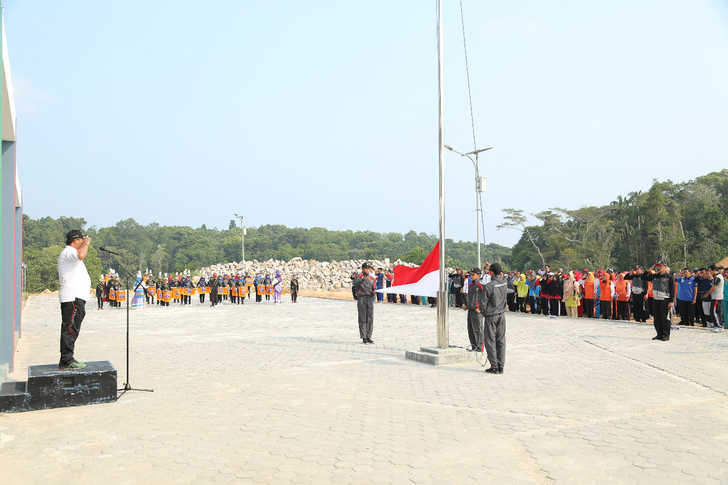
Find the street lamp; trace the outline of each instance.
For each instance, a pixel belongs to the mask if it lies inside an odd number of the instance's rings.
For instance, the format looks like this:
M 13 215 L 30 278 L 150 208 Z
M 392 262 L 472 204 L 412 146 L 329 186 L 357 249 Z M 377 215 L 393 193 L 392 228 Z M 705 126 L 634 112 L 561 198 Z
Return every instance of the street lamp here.
M 480 193 L 485 192 L 485 177 L 481 177 L 479 173 L 479 154 L 494 148 L 491 146 L 486 147 L 465 153 L 460 152 L 449 145 L 444 145 L 444 148 L 470 160 L 474 167 L 475 173 L 475 185 L 476 207 L 476 222 L 477 244 L 477 253 L 478 267 L 482 269 L 481 262 L 481 244 L 480 240 L 481 230 L 481 215 L 482 209 L 480 203 Z M 471 158 L 474 154 L 475 159 Z
M 240 220 L 241 226 L 241 253 L 243 266 L 245 263 L 245 250 L 244 239 L 246 232 L 246 228 L 244 224 L 244 216 L 242 216 L 234 212 L 234 216 Z

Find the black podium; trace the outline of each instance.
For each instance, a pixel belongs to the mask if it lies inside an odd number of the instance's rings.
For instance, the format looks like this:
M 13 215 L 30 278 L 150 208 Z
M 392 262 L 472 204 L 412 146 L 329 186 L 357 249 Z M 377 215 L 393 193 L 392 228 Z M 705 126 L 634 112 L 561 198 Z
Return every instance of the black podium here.
M 106 361 L 87 362 L 87 367 L 80 369 L 59 370 L 58 365 L 42 365 L 28 367 L 28 382 L 5 382 L 0 387 L 0 412 L 15 412 L 103 403 L 117 401 L 117 371 L 110 362 Z

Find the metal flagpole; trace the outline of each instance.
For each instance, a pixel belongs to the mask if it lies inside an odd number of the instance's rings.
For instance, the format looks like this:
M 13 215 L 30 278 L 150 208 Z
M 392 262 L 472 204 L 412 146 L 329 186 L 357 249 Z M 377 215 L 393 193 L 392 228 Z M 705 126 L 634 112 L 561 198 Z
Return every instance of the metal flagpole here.
M 439 261 L 440 266 L 439 277 L 439 287 L 437 303 L 437 343 L 439 348 L 444 349 L 449 347 L 448 309 L 447 292 L 447 286 L 445 234 L 445 211 L 444 198 L 445 194 L 444 165 L 444 142 L 443 119 L 444 115 L 443 92 L 443 35 L 442 12 L 442 0 L 437 0 L 437 45 L 438 53 L 437 57 L 438 75 L 438 148 L 439 170 L 439 239 L 440 248 Z

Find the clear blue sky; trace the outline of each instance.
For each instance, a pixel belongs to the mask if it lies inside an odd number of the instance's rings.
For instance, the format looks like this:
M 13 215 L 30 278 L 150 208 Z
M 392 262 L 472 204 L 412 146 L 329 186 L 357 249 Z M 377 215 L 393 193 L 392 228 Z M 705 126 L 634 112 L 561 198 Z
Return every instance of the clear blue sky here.
M 436 69 L 435 0 L 345 2 L 332 0 L 296 1 L 4 1 L 9 50 L 15 82 L 19 123 L 18 157 L 27 213 L 31 216 L 84 216 L 92 225 L 105 226 L 128 217 L 147 223 L 226 227 L 234 211 L 245 213 L 249 225 L 275 224 L 383 231 L 437 231 Z M 505 206 L 533 212 L 556 206 L 573 208 L 610 202 L 618 195 L 648 188 L 654 178 L 684 181 L 728 166 L 728 2 L 720 0 L 512 1 L 464 0 L 479 144 L 496 146 L 481 158 L 487 179 L 485 240 L 511 245 L 519 234 L 494 230 Z M 465 151 L 472 148 L 466 101 L 464 67 L 457 0 L 444 0 L 445 30 L 446 142 Z M 473 178 L 469 161 L 447 154 L 447 233 L 455 239 L 475 240 Z

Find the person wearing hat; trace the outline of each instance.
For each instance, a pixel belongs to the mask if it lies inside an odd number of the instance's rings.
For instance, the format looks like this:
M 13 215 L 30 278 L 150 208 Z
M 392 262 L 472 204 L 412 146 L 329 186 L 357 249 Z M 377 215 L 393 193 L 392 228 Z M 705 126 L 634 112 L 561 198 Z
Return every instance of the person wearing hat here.
M 467 322 L 468 334 L 471 346 L 469 350 L 472 351 L 481 352 L 483 343 L 482 318 L 481 308 L 485 307 L 484 293 L 485 289 L 480 280 L 481 274 L 480 268 L 474 268 L 469 271 L 470 281 L 467 294 L 466 307 L 468 311 L 467 316 Z
M 493 263 L 490 267 L 491 281 L 484 286 L 483 299 L 481 309 L 484 319 L 485 336 L 484 341 L 489 362 L 491 366 L 485 372 L 496 374 L 503 374 L 505 359 L 505 339 L 506 323 L 505 314 L 507 303 L 507 282 L 503 275 L 500 263 Z
M 653 298 L 653 310 L 654 326 L 657 334 L 652 340 L 669 341 L 670 337 L 671 324 L 668 318 L 668 313 L 672 308 L 674 297 L 674 292 L 675 282 L 669 268 L 664 261 L 658 261 L 650 272 L 646 276 L 647 281 L 652 282 Z
M 85 302 L 90 292 L 91 286 L 91 280 L 84 262 L 87 255 L 91 239 L 79 230 L 70 230 L 66 236 L 66 245 L 58 257 L 58 270 L 60 285 L 59 295 L 62 319 L 60 341 L 60 354 L 59 369 L 77 369 L 86 367 L 86 364 L 75 360 L 74 355 L 75 346 L 85 314 Z
M 354 279 L 352 284 L 353 288 L 356 292 L 356 296 L 360 337 L 364 344 L 374 344 L 371 338 L 373 330 L 373 318 L 375 286 L 375 281 L 372 275 L 373 268 L 370 264 L 365 262 L 362 266 L 362 272 Z

